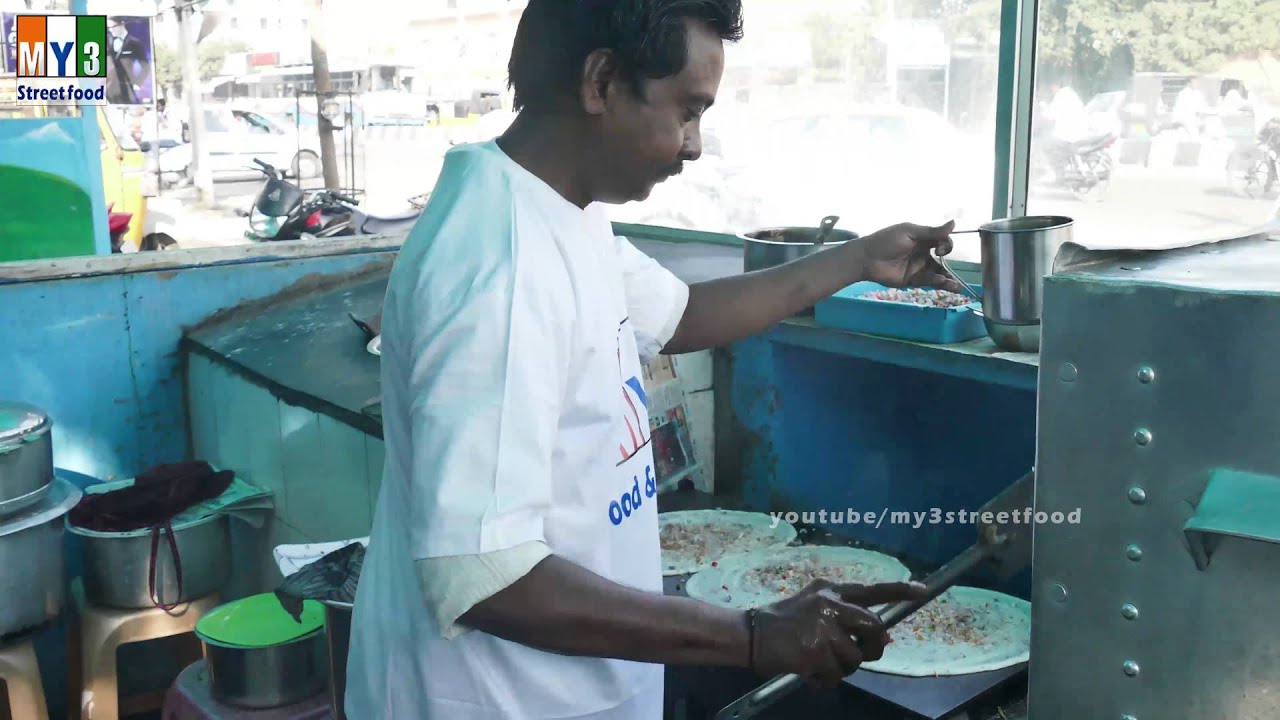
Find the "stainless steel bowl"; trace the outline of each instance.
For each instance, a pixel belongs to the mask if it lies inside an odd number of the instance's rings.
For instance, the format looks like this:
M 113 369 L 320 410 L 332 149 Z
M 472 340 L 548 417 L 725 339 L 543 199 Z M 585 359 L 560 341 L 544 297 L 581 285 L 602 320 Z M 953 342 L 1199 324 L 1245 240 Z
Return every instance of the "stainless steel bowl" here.
M 65 559 L 63 549 L 63 516 L 81 500 L 82 492 L 74 484 L 62 479 L 56 479 L 39 504 L 20 515 L 8 518 L 0 526 L 0 638 L 34 628 L 57 617 L 64 605 L 66 596 Z
M 1062 244 L 1072 239 L 1073 219 L 1061 216 L 1029 216 L 986 223 L 979 228 L 983 285 L 982 311 L 989 336 L 1002 349 L 1021 352 L 1035 352 L 1039 350 L 1040 323 L 1042 315 L 1044 278 L 1051 272 L 1054 259 Z
M 751 272 L 777 266 L 845 243 L 858 238 L 858 234 L 849 230 L 832 229 L 822 245 L 814 245 L 819 227 L 779 227 L 753 231 L 740 235 L 744 248 L 744 272 Z
M 271 646 L 249 648 L 223 644 L 196 631 L 204 646 L 212 696 L 220 702 L 242 708 L 263 709 L 287 706 L 312 698 L 326 689 L 328 676 L 325 628 L 321 628 L 291 641 Z
M 86 600 L 92 604 L 114 608 L 141 609 L 154 607 L 150 587 L 151 552 L 152 544 L 150 531 L 144 530 L 125 533 L 100 533 L 68 524 L 67 530 L 82 538 L 84 549 L 84 587 Z M 229 520 L 226 515 L 218 515 L 173 528 L 182 574 L 182 585 L 180 589 L 169 540 L 162 534 L 156 550 L 156 595 L 161 603 L 171 604 L 188 602 L 222 590 L 229 579 L 231 550 Z
M 49 489 L 54 477 L 51 429 L 52 423 L 44 412 L 32 406 L 20 403 L 0 402 L 0 518 L 13 516 L 39 503 Z

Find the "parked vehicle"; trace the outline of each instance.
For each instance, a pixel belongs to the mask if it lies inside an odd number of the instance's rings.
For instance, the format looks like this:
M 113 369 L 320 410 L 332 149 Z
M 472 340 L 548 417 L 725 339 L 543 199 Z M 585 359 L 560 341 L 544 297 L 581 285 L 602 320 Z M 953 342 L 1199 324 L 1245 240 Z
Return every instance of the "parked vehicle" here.
M 923 223 L 974 220 L 990 212 L 990 187 L 975 180 L 989 178 L 993 157 L 987 137 L 959 132 L 940 115 L 927 110 L 894 105 L 834 103 L 824 107 L 783 110 L 756 116 L 733 135 L 726 135 L 723 168 L 728 178 L 726 190 L 738 195 L 735 232 L 767 226 L 814 225 L 825 215 L 840 215 L 842 228 L 864 233 L 912 217 Z
M 318 133 L 314 127 L 295 127 L 250 110 L 224 107 L 215 107 L 204 110 L 209 159 L 215 180 L 242 176 L 253 171 L 254 158 L 261 159 L 275 167 L 286 168 L 288 177 L 307 179 L 319 177 L 322 173 Z M 161 175 L 169 180 L 190 180 L 192 176 L 192 147 L 186 143 L 166 149 L 162 147 L 159 157 Z
M 393 216 L 375 216 L 362 211 L 357 200 L 339 192 L 325 189 L 308 192 L 285 179 L 285 173 L 261 159 L 253 159 L 265 178 L 264 183 L 250 208 L 245 212 L 250 228 L 245 235 L 254 242 L 266 242 L 347 236 L 407 233 L 421 213 L 420 208 Z
M 115 207 L 135 219 L 124 232 L 119 241 L 139 246 L 142 239 L 142 227 L 146 221 L 147 201 L 143 191 L 143 181 L 147 163 L 145 148 L 140 148 L 127 133 L 117 132 L 104 108 L 99 107 L 96 114 L 99 133 L 104 199 L 108 207 Z M 114 248 L 115 237 L 111 240 Z

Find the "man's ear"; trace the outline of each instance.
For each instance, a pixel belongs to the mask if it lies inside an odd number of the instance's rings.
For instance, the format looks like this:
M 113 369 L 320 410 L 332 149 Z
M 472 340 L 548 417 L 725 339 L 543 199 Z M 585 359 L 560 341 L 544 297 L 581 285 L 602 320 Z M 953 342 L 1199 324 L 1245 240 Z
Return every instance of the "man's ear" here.
M 584 111 L 592 115 L 605 114 L 609 95 L 610 86 L 619 80 L 617 59 L 612 50 L 599 49 L 591 52 L 584 62 L 580 88 L 580 98 Z

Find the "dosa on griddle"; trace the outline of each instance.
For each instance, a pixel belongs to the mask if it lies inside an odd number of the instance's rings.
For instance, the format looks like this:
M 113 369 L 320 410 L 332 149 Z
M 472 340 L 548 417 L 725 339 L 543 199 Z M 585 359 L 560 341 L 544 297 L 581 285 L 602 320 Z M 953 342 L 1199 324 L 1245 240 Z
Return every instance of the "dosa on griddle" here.
M 860 669 L 888 674 L 917 677 L 964 675 L 1003 669 L 1029 660 L 1031 617 L 1029 603 L 1021 599 L 981 588 L 958 586 L 950 589 L 890 630 L 893 640 L 879 661 L 863 664 Z
M 686 583 L 686 593 L 691 597 L 725 607 L 741 609 L 766 605 L 796 594 L 816 579 L 824 579 L 836 584 L 869 584 L 910 580 L 911 571 L 897 559 L 882 553 L 853 547 L 808 545 L 773 549 L 760 552 L 736 554 L 725 558 L 714 568 L 699 572 Z
M 776 521 L 768 514 L 725 510 L 698 510 L 660 513 L 659 518 L 663 571 L 664 575 L 682 575 L 709 569 L 722 558 L 740 552 L 747 552 L 785 546 L 796 538 L 796 529 L 786 522 Z

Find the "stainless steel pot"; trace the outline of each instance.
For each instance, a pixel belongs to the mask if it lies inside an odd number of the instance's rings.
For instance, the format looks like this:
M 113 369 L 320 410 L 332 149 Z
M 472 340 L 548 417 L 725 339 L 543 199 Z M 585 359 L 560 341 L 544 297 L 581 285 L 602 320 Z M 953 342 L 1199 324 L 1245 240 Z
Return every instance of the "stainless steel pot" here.
M 95 605 L 128 609 L 154 608 L 150 586 L 152 539 L 149 529 L 123 533 L 103 533 L 68 525 L 66 529 L 84 539 L 84 588 L 86 600 Z M 200 598 L 223 589 L 230 578 L 230 540 L 229 519 L 225 514 L 174 527 L 174 538 L 182 574 L 182 585 L 180 589 L 168 537 L 163 531 L 156 548 L 156 570 L 155 593 L 160 603 L 172 605 Z
M 39 502 L 47 492 L 54 477 L 51 429 L 52 423 L 46 414 L 33 406 L 20 403 L 0 402 L 0 518 L 16 515 Z
M 325 629 L 320 628 L 291 641 L 264 647 L 242 647 L 224 644 L 196 631 L 204 646 L 212 696 L 221 702 L 243 708 L 262 709 L 293 705 L 325 691 L 328 676 Z
M 848 230 L 831 229 L 822 245 L 813 244 L 820 228 L 816 227 L 780 227 L 749 232 L 739 236 L 743 240 L 744 250 L 744 272 L 752 272 L 769 268 L 786 263 L 817 252 L 841 245 L 860 236 L 856 233 Z
M 64 605 L 66 596 L 65 559 L 63 549 L 63 517 L 80 499 L 82 491 L 67 480 L 56 479 L 39 503 L 22 514 L 8 519 L 0 527 L 0 638 L 34 628 L 57 617 Z
M 1017 352 L 1035 352 L 1039 351 L 1040 323 L 1042 315 L 1044 277 L 1051 272 L 1054 258 L 1062 244 L 1072 239 L 1073 219 L 1061 216 L 1029 216 L 990 222 L 980 226 L 983 295 L 982 310 L 988 335 L 1000 348 Z
M 333 720 L 346 720 L 345 709 L 345 694 L 347 665 L 353 609 L 353 604 L 333 601 L 324 601 L 325 616 L 331 712 Z

